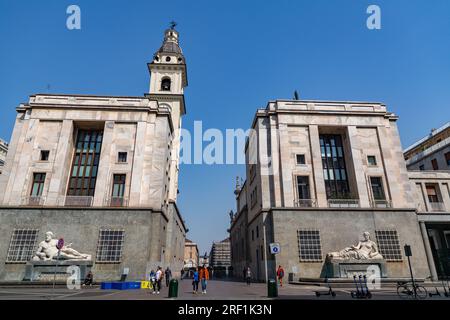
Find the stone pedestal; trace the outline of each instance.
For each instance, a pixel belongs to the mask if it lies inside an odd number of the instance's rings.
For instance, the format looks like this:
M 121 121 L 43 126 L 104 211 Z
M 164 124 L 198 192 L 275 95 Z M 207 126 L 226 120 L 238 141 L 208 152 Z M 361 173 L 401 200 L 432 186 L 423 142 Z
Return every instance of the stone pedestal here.
M 52 260 L 50 261 L 32 261 L 28 262 L 26 266 L 25 275 L 23 281 L 52 281 L 55 276 L 55 270 L 56 272 L 56 280 L 60 280 L 59 281 L 67 279 L 70 275 L 67 271 L 68 267 L 72 266 L 76 266 L 80 268 L 80 279 L 83 281 L 94 263 L 90 261 L 59 260 L 61 261 Z
M 372 266 L 372 268 L 378 268 L 380 272 L 381 278 L 387 278 L 386 261 L 383 259 L 359 260 L 357 259 L 332 259 L 326 261 L 326 273 L 328 278 L 353 278 L 353 275 L 365 275 L 369 276 L 371 272 L 367 270 Z

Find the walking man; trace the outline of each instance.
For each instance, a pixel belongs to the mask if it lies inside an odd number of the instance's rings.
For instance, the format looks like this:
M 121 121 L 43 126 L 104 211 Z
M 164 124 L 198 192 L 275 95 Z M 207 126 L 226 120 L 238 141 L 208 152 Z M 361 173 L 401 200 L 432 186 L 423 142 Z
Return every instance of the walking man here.
M 281 288 L 282 286 L 282 282 L 284 275 L 284 270 L 280 264 L 277 271 L 277 277 L 279 281 Z
M 169 287 L 170 280 L 172 276 L 172 275 L 171 271 L 169 267 L 167 267 L 165 271 L 166 287 Z
M 163 272 L 161 267 L 158 267 L 158 269 L 156 273 L 156 294 L 160 294 L 161 284 L 162 279 L 164 276 Z
M 248 267 L 246 268 L 245 277 L 247 285 L 250 285 L 251 283 L 251 279 L 252 275 L 250 267 Z
M 199 274 L 201 282 L 202 290 L 202 294 L 206 294 L 207 282 L 209 279 L 209 273 L 208 269 L 204 266 L 200 269 L 200 274 Z

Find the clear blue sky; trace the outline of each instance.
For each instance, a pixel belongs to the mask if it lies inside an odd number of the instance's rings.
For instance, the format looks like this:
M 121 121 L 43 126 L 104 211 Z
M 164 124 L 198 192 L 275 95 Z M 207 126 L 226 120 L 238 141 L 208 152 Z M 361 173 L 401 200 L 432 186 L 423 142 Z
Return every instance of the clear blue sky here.
M 403 146 L 408 145 L 450 119 L 450 0 L 385 0 L 245 1 L 241 0 L 203 1 L 160 1 L 42 0 L 38 1 L 0 0 L 0 7 L 0 138 L 10 139 L 16 112 L 15 107 L 32 93 L 46 92 L 49 83 L 51 93 L 123 95 L 141 95 L 148 91 L 149 77 L 146 64 L 161 44 L 163 32 L 171 20 L 176 20 L 188 66 L 189 86 L 186 91 L 187 113 L 184 119 L 184 128 L 191 129 L 195 120 L 203 120 L 203 128 L 249 128 L 256 108 L 265 106 L 268 100 L 278 98 L 291 98 L 294 90 L 298 90 L 302 99 L 382 101 L 400 117 L 399 125 Z M 235 176 L 244 174 L 243 166 L 183 165 L 181 169 L 179 205 L 190 229 L 188 237 L 199 243 L 201 252 L 209 251 L 211 241 L 226 238 L 229 220 L 227 212 L 235 207 L 233 192 Z M 71 4 L 80 5 L 82 13 L 82 28 L 79 32 L 66 30 L 66 7 Z M 382 30 L 372 32 L 366 28 L 366 8 L 371 4 L 380 5 L 382 12 Z

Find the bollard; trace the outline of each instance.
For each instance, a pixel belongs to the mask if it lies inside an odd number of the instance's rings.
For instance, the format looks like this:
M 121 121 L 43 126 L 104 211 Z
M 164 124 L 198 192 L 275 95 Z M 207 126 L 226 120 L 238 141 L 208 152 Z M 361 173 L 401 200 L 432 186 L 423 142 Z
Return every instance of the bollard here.
M 269 279 L 268 284 L 268 296 L 269 298 L 273 298 L 278 297 L 277 282 L 277 281 L 273 279 Z
M 178 295 L 178 281 L 176 279 L 172 279 L 169 284 L 169 298 L 176 298 Z

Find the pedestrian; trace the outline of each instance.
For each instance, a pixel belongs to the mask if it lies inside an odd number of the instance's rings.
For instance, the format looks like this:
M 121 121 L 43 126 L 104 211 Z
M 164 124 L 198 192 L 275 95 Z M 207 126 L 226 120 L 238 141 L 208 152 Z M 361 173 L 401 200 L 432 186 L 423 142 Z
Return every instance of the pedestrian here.
M 149 277 L 149 289 L 152 290 L 152 294 L 156 294 L 156 274 L 154 270 L 151 270 Z
M 243 270 L 243 277 L 244 281 L 246 281 L 246 277 L 247 267 L 244 267 Z
M 247 267 L 246 270 L 245 278 L 246 278 L 247 285 L 250 285 L 251 283 L 251 279 L 252 275 L 250 267 Z
M 201 282 L 202 290 L 202 294 L 206 294 L 207 282 L 209 279 L 209 273 L 208 269 L 204 266 L 200 269 L 200 273 L 199 275 Z
M 194 272 L 193 277 L 193 283 L 192 281 L 193 287 L 193 294 L 197 294 L 198 290 L 199 280 L 199 272 L 197 268 Z
M 279 266 L 276 273 L 281 287 L 282 287 L 283 283 L 282 282 L 284 275 L 284 270 L 280 264 Z
M 161 267 L 159 265 L 156 274 L 156 294 L 160 294 L 161 284 L 161 282 L 164 276 L 164 274 Z
M 169 287 L 170 280 L 172 276 L 172 275 L 171 271 L 169 267 L 167 267 L 165 271 L 165 277 L 166 283 L 166 287 Z
M 180 275 L 180 280 L 183 280 L 185 270 L 184 272 L 184 269 L 181 269 L 180 273 L 181 277 Z
M 84 281 L 83 286 L 88 286 L 86 285 L 92 286 L 93 282 L 93 275 L 91 271 L 89 271 Z

